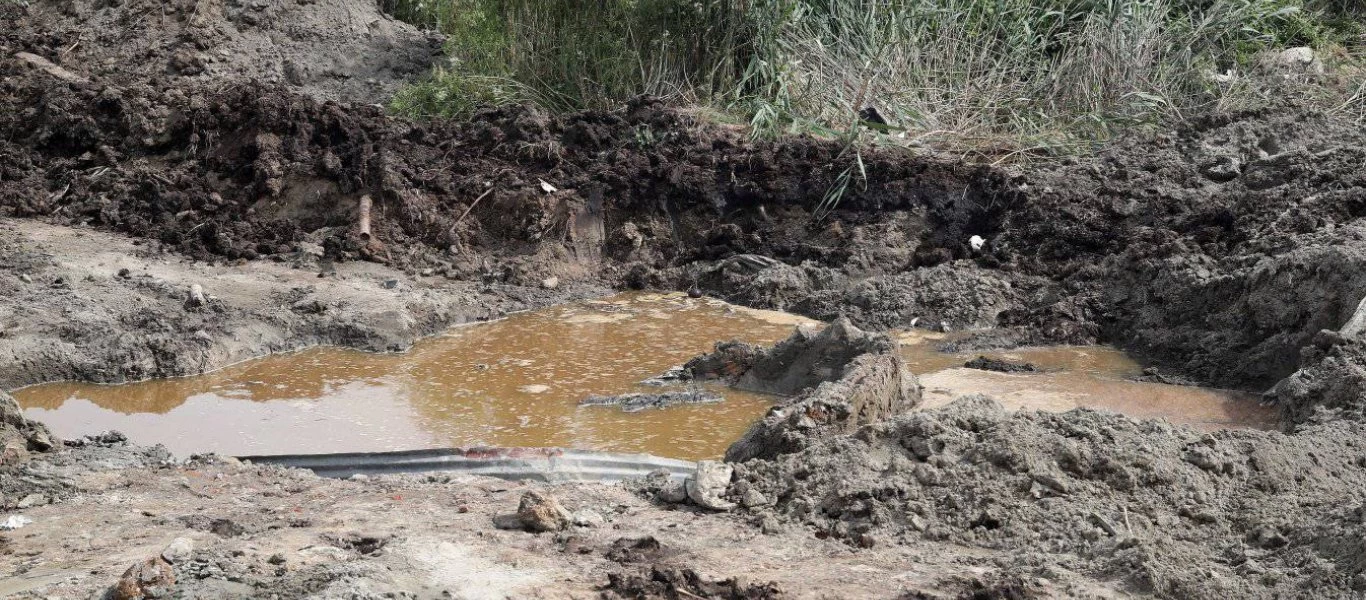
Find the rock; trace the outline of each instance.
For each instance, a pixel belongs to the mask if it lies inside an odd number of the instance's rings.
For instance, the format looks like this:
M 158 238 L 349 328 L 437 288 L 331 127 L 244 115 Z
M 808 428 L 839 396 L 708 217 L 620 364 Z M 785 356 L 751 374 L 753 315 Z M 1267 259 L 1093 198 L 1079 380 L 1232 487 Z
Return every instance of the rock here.
M 16 508 L 21 509 L 25 509 L 49 504 L 48 498 L 44 495 L 33 493 L 25 496 L 16 504 Z
M 274 565 L 281 565 L 287 562 L 286 557 L 281 553 L 273 553 L 267 560 L 268 563 Z
M 716 461 L 700 461 L 697 465 L 695 472 L 685 483 L 685 488 L 688 498 L 700 507 L 720 511 L 727 511 L 735 508 L 735 504 L 721 498 L 729 486 L 733 471 L 730 465 Z
M 169 597 L 176 580 L 170 564 L 160 557 L 152 557 L 130 567 L 121 577 L 109 594 L 113 600 L 139 600 Z
M 192 284 L 189 289 L 185 304 L 187 308 L 199 307 L 204 306 L 207 302 L 202 286 L 199 284 Z
M 765 506 L 771 504 L 768 498 L 758 491 L 753 489 L 749 489 L 742 495 L 741 504 L 747 508 L 753 508 Z
M 0 522 L 0 531 L 10 531 L 19 529 L 33 522 L 32 519 L 23 515 L 11 515 Z
M 21 428 L 27 426 L 27 419 L 23 416 L 22 409 L 12 397 L 0 390 L 0 425 L 7 425 Z
M 47 432 L 42 430 L 38 430 L 29 435 L 28 440 L 28 445 L 30 449 L 39 452 L 46 452 L 51 450 L 55 447 L 55 443 Z
M 1340 329 L 1338 333 L 1341 337 L 1352 340 L 1363 341 L 1366 333 L 1366 298 L 1363 298 L 1358 304 L 1353 314 L 1345 324 Z
M 0 466 L 16 465 L 27 460 L 29 456 L 26 441 L 19 439 L 11 439 L 0 446 Z
M 519 516 L 514 513 L 510 514 L 495 515 L 493 518 L 493 523 L 496 528 L 507 530 L 520 530 L 523 528 Z
M 557 289 L 560 283 L 558 277 L 552 276 L 545 279 L 541 282 L 543 288 L 551 290 Z
M 381 285 L 383 289 L 396 289 L 400 282 L 396 279 L 389 279 L 384 281 Z
M 167 546 L 161 551 L 161 557 L 169 563 L 174 564 L 182 563 L 188 560 L 192 556 L 194 543 L 190 538 L 184 537 L 177 537 Z
M 598 527 L 606 524 L 606 519 L 598 512 L 588 509 L 583 509 L 573 513 L 570 518 L 571 523 L 577 526 L 584 527 Z
M 525 492 L 521 498 L 516 515 L 523 529 L 532 532 L 540 532 L 559 531 L 564 529 L 570 524 L 570 515 L 553 496 L 533 490 Z
M 1283 71 L 1310 73 L 1324 73 L 1324 66 L 1312 48 L 1301 46 L 1286 49 L 1272 55 L 1263 61 L 1267 65 Z
M 546 385 L 538 384 L 533 384 L 529 385 L 525 385 L 518 388 L 518 391 L 527 394 L 541 394 L 549 391 L 550 387 Z
M 20 274 L 19 279 L 24 283 L 32 283 L 33 280 L 31 276 L 27 274 Z
M 661 502 L 673 504 L 679 504 L 687 501 L 688 496 L 684 483 L 673 480 L 669 480 L 660 489 L 655 498 Z

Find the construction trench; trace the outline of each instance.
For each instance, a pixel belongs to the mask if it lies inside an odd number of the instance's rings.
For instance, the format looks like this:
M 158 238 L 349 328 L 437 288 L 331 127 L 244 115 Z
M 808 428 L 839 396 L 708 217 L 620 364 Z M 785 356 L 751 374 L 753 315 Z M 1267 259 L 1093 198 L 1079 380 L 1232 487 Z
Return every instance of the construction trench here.
M 110 433 L 60 439 L 32 416 L 38 408 L 0 395 L 0 594 L 18 597 L 651 598 L 1359 597 L 1366 592 L 1366 339 L 1366 227 L 1366 127 L 1346 116 L 1296 107 L 1191 118 L 1182 128 L 1107 142 L 1088 155 L 1008 168 L 880 146 L 863 151 L 867 175 L 828 216 L 811 214 L 848 161 L 840 142 L 804 137 L 762 143 L 644 97 L 616 110 L 554 115 L 516 106 L 482 111 L 469 121 L 408 122 L 373 106 L 433 63 L 441 43 L 357 0 L 218 2 L 0 2 L 0 121 L 0 389 L 24 393 L 54 382 L 114 384 L 199 375 L 263 356 L 325 346 L 394 354 L 457 326 L 639 290 L 798 315 L 825 323 L 686 360 L 686 373 L 725 395 L 733 386 L 781 396 L 752 414 L 721 462 L 703 462 L 687 484 L 662 475 L 615 484 L 510 482 L 457 472 L 335 478 L 213 454 L 176 453 Z M 1097 410 L 1008 410 L 989 390 L 930 401 L 942 387 L 904 356 L 904 336 L 947 333 L 933 349 L 1008 370 L 1028 348 L 1109 345 L 1143 364 L 1138 383 L 1236 391 L 1238 401 L 1276 411 L 1262 427 L 1197 427 Z

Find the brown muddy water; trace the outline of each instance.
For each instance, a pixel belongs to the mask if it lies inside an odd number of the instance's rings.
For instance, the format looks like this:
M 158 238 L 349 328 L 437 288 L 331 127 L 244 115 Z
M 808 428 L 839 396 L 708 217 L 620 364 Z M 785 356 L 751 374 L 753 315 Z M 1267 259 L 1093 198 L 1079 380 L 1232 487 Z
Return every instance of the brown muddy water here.
M 43 421 L 64 438 L 117 429 L 142 444 L 162 443 L 179 455 L 211 451 L 226 454 L 324 453 L 462 446 L 556 446 L 651 454 L 688 459 L 715 458 L 771 405 L 775 398 L 716 387 L 725 402 L 627 413 L 612 407 L 579 407 L 578 402 L 589 395 L 659 390 L 638 383 L 711 348 L 715 341 L 733 339 L 768 345 L 788 336 L 795 325 L 811 322 L 792 315 L 739 308 L 714 299 L 690 299 L 683 295 L 630 294 L 519 314 L 494 322 L 458 327 L 401 355 L 378 355 L 340 349 L 317 349 L 260 359 L 196 377 L 113 386 L 61 383 L 29 387 L 13 393 L 30 417 Z M 991 354 L 996 357 L 1029 361 L 1045 369 L 1042 373 L 1005 374 L 961 368 L 968 356 L 935 352 L 933 334 L 907 334 L 902 337 L 904 354 L 926 388 L 926 406 L 939 406 L 966 392 L 988 393 L 1014 409 L 1066 410 L 1080 405 L 1105 408 L 1137 417 L 1159 417 L 1204 428 L 1274 426 L 1275 412 L 1235 392 L 1126 381 L 1143 368 L 1121 352 L 1107 347 L 1043 348 Z

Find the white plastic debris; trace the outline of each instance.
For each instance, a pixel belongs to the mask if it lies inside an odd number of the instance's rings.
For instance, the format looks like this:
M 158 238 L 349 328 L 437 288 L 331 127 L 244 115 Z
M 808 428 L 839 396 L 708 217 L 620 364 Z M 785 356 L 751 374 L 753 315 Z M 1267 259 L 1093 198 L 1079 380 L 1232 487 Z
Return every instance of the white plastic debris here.
M 10 531 L 19 529 L 33 522 L 33 520 L 23 515 L 16 514 L 8 517 L 2 522 L 0 522 L 0 530 Z
M 538 180 L 541 188 L 545 193 L 554 193 L 558 191 L 558 188 L 547 182 L 542 179 Z
M 980 236 L 976 235 L 972 235 L 969 241 L 970 246 L 974 252 L 979 251 L 984 247 L 986 240 Z

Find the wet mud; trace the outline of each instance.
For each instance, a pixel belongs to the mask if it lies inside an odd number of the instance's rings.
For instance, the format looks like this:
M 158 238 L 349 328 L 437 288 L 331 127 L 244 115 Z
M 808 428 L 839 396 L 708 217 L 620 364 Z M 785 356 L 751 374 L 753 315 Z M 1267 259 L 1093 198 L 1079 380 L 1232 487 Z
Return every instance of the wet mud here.
M 1282 431 L 1206 431 L 1094 411 L 1008 412 L 996 398 L 968 397 L 939 408 L 906 412 L 935 389 L 893 347 L 849 357 L 840 373 L 823 373 L 749 446 L 726 492 L 741 510 L 687 521 L 737 548 L 764 549 L 769 561 L 798 545 L 873 564 L 876 577 L 815 573 L 823 593 L 876 580 L 880 591 L 909 563 L 962 573 L 939 556 L 947 551 L 982 574 L 975 583 L 915 573 L 894 594 L 996 590 L 1005 596 L 1352 597 L 1366 588 L 1359 490 L 1366 480 L 1359 444 L 1366 422 L 1366 346 L 1355 318 L 1366 289 L 1366 123 L 1288 101 L 1274 110 L 1205 114 L 1098 146 L 1083 156 L 1012 167 L 966 164 L 956 156 L 871 147 L 862 156 L 866 174 L 823 220 L 811 213 L 850 160 L 839 141 L 805 137 L 759 142 L 644 97 L 616 110 L 550 115 L 517 106 L 486 110 L 467 122 L 408 122 L 369 105 L 431 59 L 432 42 L 359 2 L 322 0 L 312 3 L 0 2 L 0 94 L 0 358 L 0 379 L 7 387 L 60 379 L 109 382 L 205 372 L 248 357 L 320 344 L 399 351 L 446 326 L 615 289 L 694 290 L 738 304 L 847 323 L 876 337 L 890 329 L 963 333 L 945 346 L 969 354 L 1028 346 L 1107 343 L 1138 356 L 1164 378 L 1256 394 L 1276 404 Z M 170 457 L 95 441 L 34 457 L 0 480 L 5 507 L 33 497 L 72 503 L 128 485 L 148 507 L 184 491 L 159 469 Z M 277 588 L 290 597 L 326 590 L 362 598 L 380 588 L 430 591 L 426 584 L 378 578 L 375 559 L 281 573 L 265 557 L 248 568 L 225 542 L 203 561 L 176 564 L 177 579 L 213 597 Z M 692 560 L 709 565 L 707 577 L 632 567 L 619 590 L 717 595 L 760 588 L 724 585 L 749 551 L 713 554 L 694 544 Z M 66 258 L 92 243 L 38 251 L 28 225 L 126 240 L 134 266 Z M 470 550 L 437 545 L 404 550 L 422 565 L 461 562 Z M 623 565 L 585 573 L 557 563 L 545 580 L 607 583 Z M 230 471 L 224 475 L 336 493 L 331 484 L 268 473 Z M 241 490 L 243 506 L 288 512 L 276 497 Z M 361 198 L 373 201 L 373 238 L 358 235 Z M 48 522 L 38 524 L 52 550 L 68 535 Z M 348 499 L 374 509 L 380 484 Z M 634 507 L 663 520 L 678 516 L 674 507 Z M 104 522 L 137 529 L 124 506 Z M 262 525 L 241 534 L 258 542 L 280 534 Z M 459 509 L 433 500 L 419 518 Z M 468 573 L 444 573 L 434 581 L 469 583 Z M 55 519 L 63 507 L 42 505 L 35 514 Z M 557 556 L 549 544 L 518 556 Z M 111 483 L 128 466 L 140 479 Z M 110 585 L 140 554 L 106 575 Z M 262 55 L 265 38 L 281 55 Z
M 198 377 L 158 380 L 119 386 L 58 383 L 29 387 L 15 392 L 30 418 L 50 424 L 62 436 L 73 438 L 114 429 L 140 444 L 162 444 L 179 455 L 209 452 L 239 456 L 250 455 L 402 450 L 468 446 L 561 447 L 645 453 L 684 459 L 715 458 L 774 402 L 774 397 L 709 385 L 700 391 L 719 400 L 713 404 L 686 403 L 629 413 L 616 406 L 585 406 L 583 400 L 606 394 L 685 392 L 687 386 L 643 386 L 640 381 L 711 346 L 716 339 L 737 335 L 755 343 L 773 343 L 790 333 L 792 316 L 740 308 L 710 299 L 691 299 L 680 293 L 671 295 L 629 294 L 514 314 L 493 322 L 463 325 L 419 343 L 408 353 L 378 355 L 338 349 L 317 349 L 256 360 Z

